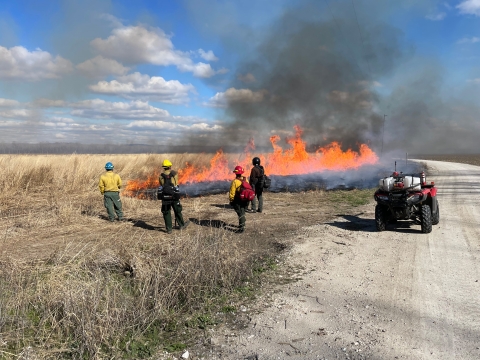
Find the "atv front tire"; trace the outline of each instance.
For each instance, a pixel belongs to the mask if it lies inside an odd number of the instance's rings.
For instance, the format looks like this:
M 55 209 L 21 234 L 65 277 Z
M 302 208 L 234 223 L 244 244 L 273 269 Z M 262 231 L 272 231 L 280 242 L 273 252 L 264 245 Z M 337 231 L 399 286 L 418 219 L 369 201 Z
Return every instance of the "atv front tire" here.
M 421 212 L 421 232 L 424 233 L 430 233 L 432 230 L 432 218 L 431 207 L 428 205 L 422 205 Z
M 379 231 L 386 231 L 387 213 L 388 208 L 382 205 L 377 204 L 375 208 L 375 215 L 376 229 Z
M 440 219 L 440 213 L 439 209 L 438 200 L 435 199 L 436 203 L 436 212 L 434 213 L 432 213 L 432 225 L 437 225 L 439 223 Z

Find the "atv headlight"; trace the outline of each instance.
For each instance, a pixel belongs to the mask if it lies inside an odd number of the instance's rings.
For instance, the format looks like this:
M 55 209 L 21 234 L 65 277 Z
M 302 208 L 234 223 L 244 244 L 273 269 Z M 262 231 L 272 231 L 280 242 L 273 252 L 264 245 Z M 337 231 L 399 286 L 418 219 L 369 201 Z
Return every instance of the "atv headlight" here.
M 388 196 L 384 195 L 377 195 L 377 200 L 383 201 L 387 201 L 389 200 Z

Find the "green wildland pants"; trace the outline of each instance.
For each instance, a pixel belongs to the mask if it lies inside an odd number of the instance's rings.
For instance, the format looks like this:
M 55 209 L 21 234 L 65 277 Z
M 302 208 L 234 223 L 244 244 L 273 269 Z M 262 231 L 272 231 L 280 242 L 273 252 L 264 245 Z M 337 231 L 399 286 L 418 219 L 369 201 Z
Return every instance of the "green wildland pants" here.
M 182 209 L 183 209 L 181 204 L 179 200 L 172 202 L 162 202 L 161 212 L 162 212 L 165 223 L 165 226 L 168 232 L 172 230 L 172 222 L 171 209 L 172 207 L 175 215 L 175 218 L 179 227 L 183 227 L 185 224 L 182 213 Z
M 115 219 L 115 215 L 117 215 L 119 220 L 123 219 L 122 205 L 121 200 L 119 194 L 119 192 L 111 192 L 109 191 L 104 193 L 104 205 L 107 210 L 109 219 L 110 221 L 114 221 Z
M 245 215 L 245 210 L 247 209 L 248 203 L 249 202 L 245 202 L 235 201 L 232 204 L 233 207 L 238 216 L 239 220 L 239 229 L 241 230 L 245 229 L 246 218 Z

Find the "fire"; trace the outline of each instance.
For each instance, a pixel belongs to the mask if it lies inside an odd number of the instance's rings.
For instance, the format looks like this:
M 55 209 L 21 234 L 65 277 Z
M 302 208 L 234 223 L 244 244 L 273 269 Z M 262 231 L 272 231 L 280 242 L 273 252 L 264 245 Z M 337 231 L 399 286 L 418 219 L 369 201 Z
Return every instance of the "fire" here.
M 351 169 L 356 169 L 364 165 L 375 164 L 378 160 L 377 154 L 365 144 L 360 144 L 358 152 L 351 150 L 343 151 L 339 142 L 333 142 L 326 146 L 318 148 L 313 154 L 306 151 L 306 144 L 302 139 L 303 130 L 299 126 L 295 126 L 295 136 L 285 139 L 290 148 L 284 150 L 278 143 L 281 139 L 277 134 L 269 138 L 273 148 L 273 153 L 258 155 L 268 175 L 291 175 L 306 174 L 331 170 L 337 171 Z M 219 150 L 212 158 L 208 167 L 198 167 L 192 164 L 185 163 L 185 167 L 178 170 L 180 184 L 214 181 L 229 180 L 233 178 L 232 170 L 235 165 L 243 166 L 248 176 L 251 166 L 251 159 L 254 155 L 250 154 L 255 150 L 254 140 L 250 139 L 241 158 L 235 163 L 229 162 L 223 151 Z M 158 170 L 145 180 L 141 181 L 137 180 L 128 181 L 125 194 L 134 195 L 140 190 L 158 187 Z

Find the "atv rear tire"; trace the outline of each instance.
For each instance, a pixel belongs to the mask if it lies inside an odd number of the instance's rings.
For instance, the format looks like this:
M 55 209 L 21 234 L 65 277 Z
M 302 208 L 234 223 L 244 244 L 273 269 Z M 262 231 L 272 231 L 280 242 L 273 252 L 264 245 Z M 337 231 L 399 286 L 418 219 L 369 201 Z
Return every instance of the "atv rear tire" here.
M 435 199 L 436 203 L 436 212 L 434 213 L 432 213 L 432 225 L 437 225 L 439 223 L 440 219 L 440 213 L 439 209 L 438 200 Z
M 422 205 L 421 212 L 421 232 L 424 233 L 430 233 L 432 230 L 432 218 L 431 207 L 428 205 Z
M 379 231 L 386 231 L 387 213 L 388 208 L 382 205 L 377 204 L 375 208 L 375 215 L 376 229 Z

